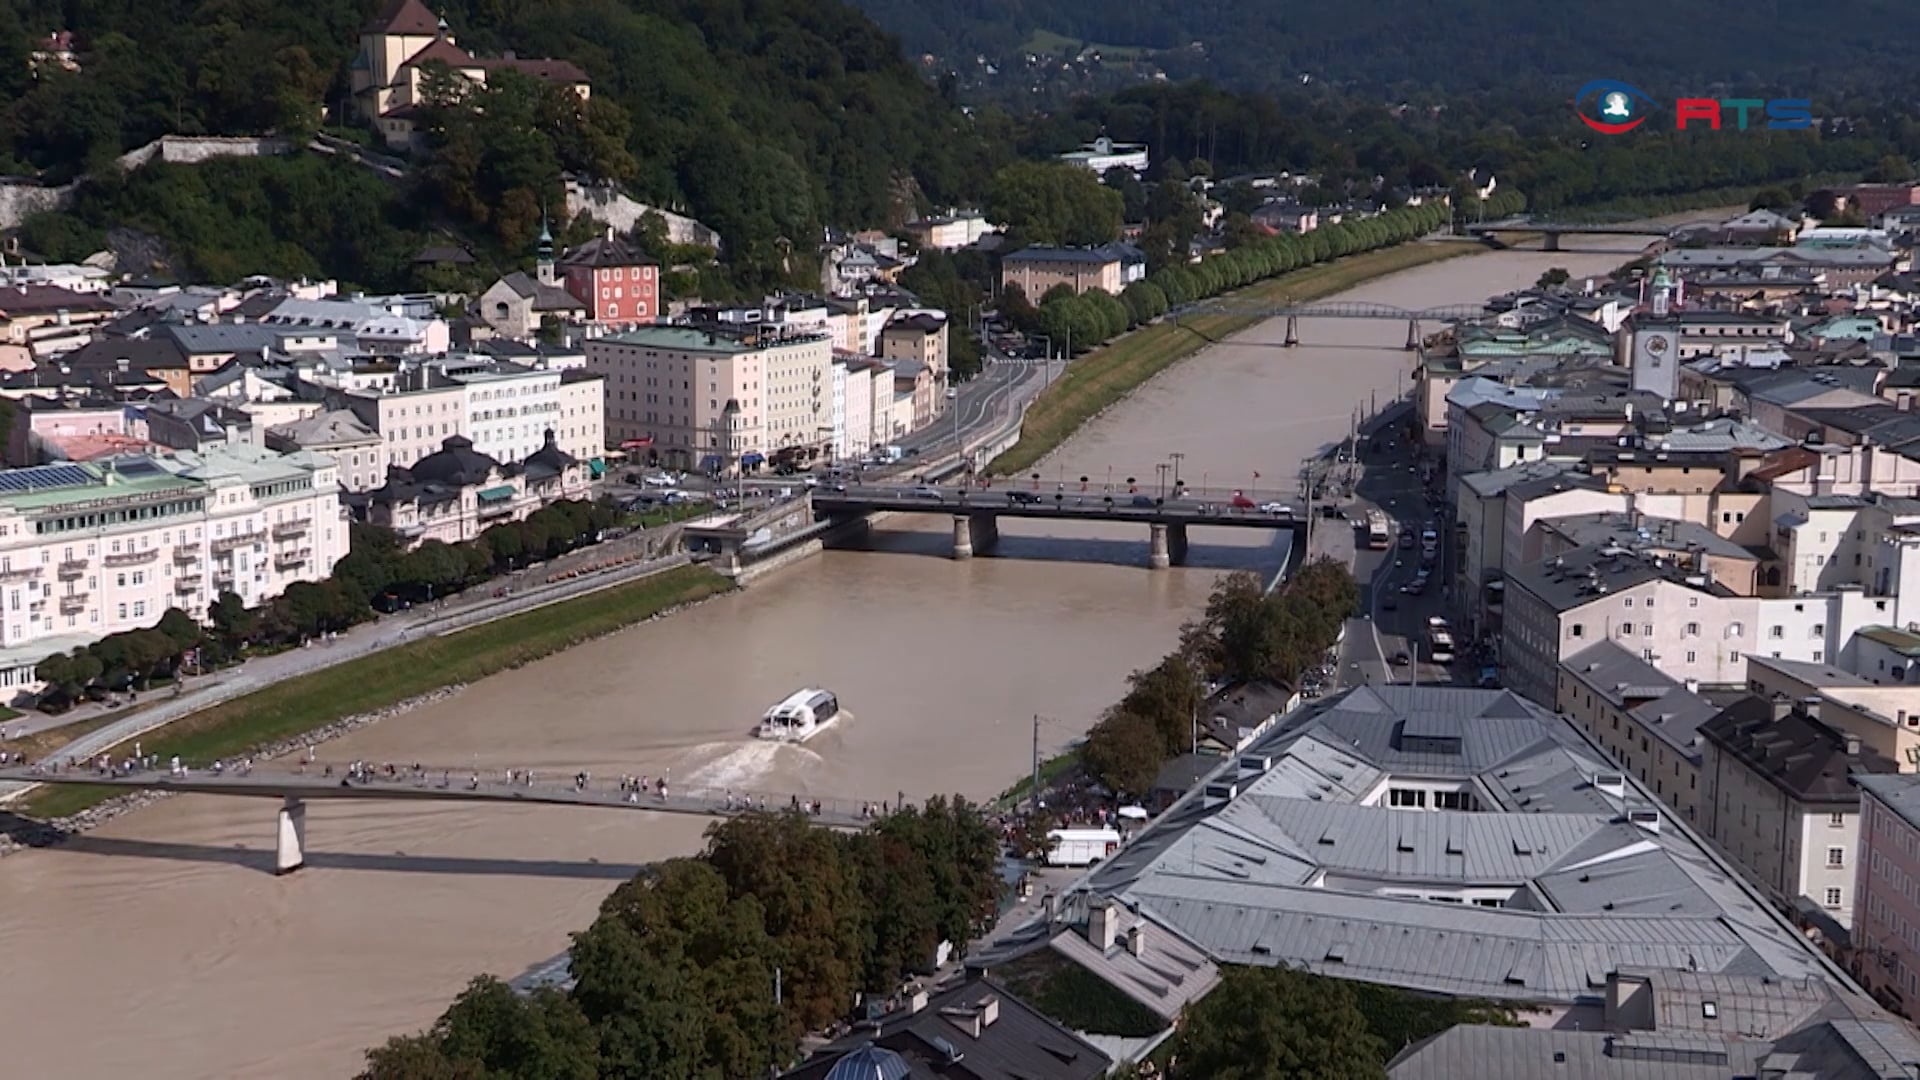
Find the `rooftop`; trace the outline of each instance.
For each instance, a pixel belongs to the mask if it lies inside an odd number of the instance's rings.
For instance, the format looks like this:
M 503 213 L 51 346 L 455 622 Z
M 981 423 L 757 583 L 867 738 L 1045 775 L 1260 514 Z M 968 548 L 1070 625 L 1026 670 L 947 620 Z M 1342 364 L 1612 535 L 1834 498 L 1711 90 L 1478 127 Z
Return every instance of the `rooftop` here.
M 1593 999 L 1618 968 L 1644 967 L 1829 979 L 1850 988 L 1843 975 L 1633 779 L 1623 776 L 1569 722 L 1509 692 L 1395 685 L 1360 687 L 1305 707 L 1237 755 L 1237 773 L 1212 777 L 1090 874 L 1069 902 L 1103 894 L 1198 945 L 1216 962 L 1278 964 L 1426 992 L 1559 1004 Z M 1394 808 L 1387 792 L 1400 777 L 1461 793 L 1478 812 Z
M 1509 575 L 1509 596 L 1514 587 L 1522 588 L 1558 613 L 1581 607 L 1607 595 L 1657 580 L 1665 579 L 1685 583 L 1690 572 L 1684 568 L 1643 556 L 1622 547 L 1609 545 L 1573 549 L 1549 559 L 1515 568 Z
M 806 336 L 787 336 L 765 335 L 707 326 L 652 325 L 640 327 L 599 338 L 595 342 L 723 356 L 733 356 L 775 346 L 809 340 Z
M 1644 727 L 1679 753 L 1697 763 L 1701 757 L 1699 727 L 1718 714 L 1720 707 L 1614 642 L 1604 640 L 1564 660 L 1563 669 L 1597 695 L 1634 716 Z
M 1775 702 L 1750 694 L 1729 706 L 1700 728 L 1703 738 L 1799 802 L 1837 805 L 1857 803 L 1853 780 L 1854 776 L 1898 771 L 1895 762 L 1860 744 L 1858 739 L 1827 726 L 1804 712 L 1776 708 Z

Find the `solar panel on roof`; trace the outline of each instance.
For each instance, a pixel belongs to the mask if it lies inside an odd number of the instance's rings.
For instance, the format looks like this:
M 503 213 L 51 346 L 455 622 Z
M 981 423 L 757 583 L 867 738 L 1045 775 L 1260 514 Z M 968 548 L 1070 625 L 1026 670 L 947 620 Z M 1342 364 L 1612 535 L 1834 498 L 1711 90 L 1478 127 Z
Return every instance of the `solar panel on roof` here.
M 0 471 L 0 492 L 27 493 L 64 487 L 83 486 L 94 482 L 94 475 L 84 467 L 73 464 L 55 464 Z
M 133 476 L 159 475 L 163 472 L 156 463 L 146 458 L 130 458 L 117 465 L 117 471 L 124 475 Z

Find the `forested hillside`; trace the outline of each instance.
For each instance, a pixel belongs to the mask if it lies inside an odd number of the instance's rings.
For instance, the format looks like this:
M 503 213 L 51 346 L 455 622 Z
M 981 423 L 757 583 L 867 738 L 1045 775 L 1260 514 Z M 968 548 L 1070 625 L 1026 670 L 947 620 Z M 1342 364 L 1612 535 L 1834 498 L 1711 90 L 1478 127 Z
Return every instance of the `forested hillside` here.
M 1173 78 L 1206 77 L 1234 86 L 1264 89 L 1298 83 L 1303 78 L 1373 91 L 1427 88 L 1455 92 L 1523 87 L 1574 87 L 1594 78 L 1624 79 L 1669 99 L 1720 81 L 1743 86 L 1790 87 L 1815 96 L 1875 85 L 1920 36 L 1905 0 L 1840 0 L 1814 8 L 1772 0 L 1616 0 L 1603 4 L 1570 4 L 1552 0 L 1383 0 L 1364 4 L 1329 4 L 1306 0 L 975 0 L 854 0 L 917 53 L 931 53 L 957 65 L 969 65 L 979 53 L 998 59 L 1024 47 L 1052 51 L 1059 36 L 1087 43 L 1160 50 L 1154 58 Z
M 749 280 L 778 277 L 791 250 L 809 250 L 824 225 L 884 226 L 917 191 L 939 201 L 979 191 L 1001 159 L 971 121 L 907 64 L 895 41 L 855 10 L 832 0 L 455 0 L 438 5 L 462 46 L 482 55 L 506 52 L 571 59 L 592 76 L 595 93 L 586 107 L 553 108 L 538 86 L 504 86 L 477 126 L 446 114 L 431 126 L 434 146 L 471 150 L 473 160 L 433 172 L 402 196 L 413 225 L 471 227 L 505 253 L 529 240 L 528 213 L 493 214 L 502 204 L 537 208 L 561 204 L 559 172 L 570 168 L 617 180 L 641 200 L 685 208 L 722 231 L 736 268 Z M 322 105 L 345 106 L 348 62 L 377 0 L 103 0 L 63 5 L 44 0 L 10 0 L 0 4 L 0 171 L 62 181 L 162 134 L 308 133 L 319 123 Z M 72 31 L 81 71 L 29 62 L 37 42 L 56 29 Z M 307 166 L 254 161 L 229 172 L 297 186 L 311 178 L 281 175 Z M 78 215 L 83 226 L 108 224 L 100 193 Z M 112 212 L 126 213 L 125 192 L 114 192 Z

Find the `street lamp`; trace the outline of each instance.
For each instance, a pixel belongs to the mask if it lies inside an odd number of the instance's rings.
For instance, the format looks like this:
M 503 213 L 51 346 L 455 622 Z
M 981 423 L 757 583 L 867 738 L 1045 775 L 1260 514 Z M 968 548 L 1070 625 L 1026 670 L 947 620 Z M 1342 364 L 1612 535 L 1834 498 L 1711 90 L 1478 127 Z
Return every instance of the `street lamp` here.
M 1182 452 L 1172 452 L 1169 456 L 1172 467 L 1173 483 L 1177 489 L 1181 483 L 1180 466 L 1186 454 Z
M 952 416 L 953 434 L 957 459 L 965 460 L 965 447 L 961 440 L 959 417 L 959 411 L 957 407 L 958 391 L 950 388 L 945 392 L 949 410 Z
M 1160 463 L 1155 466 L 1158 474 L 1158 491 L 1161 498 L 1165 497 L 1167 490 L 1167 480 L 1171 465 L 1167 463 Z

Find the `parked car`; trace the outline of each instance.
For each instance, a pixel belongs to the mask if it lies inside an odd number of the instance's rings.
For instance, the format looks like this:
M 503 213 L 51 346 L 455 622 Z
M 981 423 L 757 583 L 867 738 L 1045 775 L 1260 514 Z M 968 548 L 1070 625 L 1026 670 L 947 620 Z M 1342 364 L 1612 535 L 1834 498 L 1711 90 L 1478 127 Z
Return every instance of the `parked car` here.
M 912 493 L 915 498 L 935 500 L 940 500 L 944 498 L 943 494 L 938 488 L 923 484 L 913 488 Z
M 1153 497 L 1142 494 L 1135 494 L 1131 500 L 1131 505 L 1137 508 L 1152 508 L 1157 504 Z
M 1232 508 L 1244 510 L 1257 509 L 1257 504 L 1251 499 L 1244 494 L 1236 491 L 1232 496 L 1231 501 Z
M 1262 512 L 1276 516 L 1286 516 L 1290 517 L 1295 513 L 1292 506 L 1276 501 L 1262 504 L 1260 508 Z
M 676 482 L 673 477 L 665 473 L 653 473 L 645 476 L 643 482 L 647 487 L 672 487 Z
M 1031 491 L 1024 491 L 1014 490 L 1007 493 L 1008 500 L 1012 504 L 1027 506 L 1036 505 L 1042 501 L 1040 495 Z

